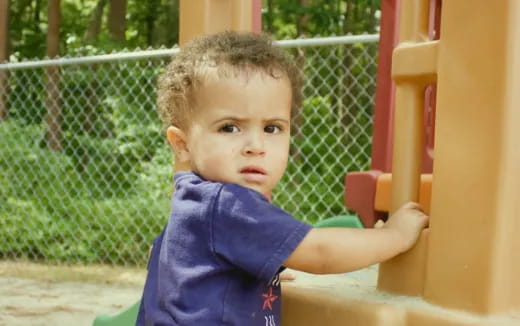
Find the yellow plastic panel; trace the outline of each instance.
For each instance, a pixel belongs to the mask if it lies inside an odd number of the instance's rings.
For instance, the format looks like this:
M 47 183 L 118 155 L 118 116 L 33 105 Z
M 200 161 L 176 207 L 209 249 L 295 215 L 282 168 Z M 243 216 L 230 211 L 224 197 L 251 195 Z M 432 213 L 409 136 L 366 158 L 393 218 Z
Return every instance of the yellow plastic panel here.
M 434 183 L 432 190 L 432 214 L 425 289 L 425 298 L 438 305 L 485 314 L 520 311 L 520 211 L 519 207 L 520 179 L 520 100 L 518 93 L 520 86 L 520 52 L 518 42 L 520 38 L 520 13 L 518 0 L 501 0 L 491 1 L 443 1 L 441 41 L 439 46 L 437 112 L 435 143 Z

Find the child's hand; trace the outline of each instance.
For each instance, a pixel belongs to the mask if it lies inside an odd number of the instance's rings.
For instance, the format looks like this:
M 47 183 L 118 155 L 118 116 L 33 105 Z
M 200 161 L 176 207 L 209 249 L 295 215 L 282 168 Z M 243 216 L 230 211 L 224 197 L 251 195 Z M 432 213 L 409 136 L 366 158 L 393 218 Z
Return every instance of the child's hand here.
M 280 280 L 283 281 L 292 281 L 296 279 L 295 275 L 292 273 L 286 270 L 280 273 Z
M 384 227 L 385 223 L 383 220 L 379 219 L 375 224 L 374 227 L 375 229 L 379 229 Z
M 412 202 L 408 202 L 402 206 L 392 215 L 384 225 L 379 224 L 377 228 L 384 228 L 394 230 L 398 238 L 397 241 L 402 242 L 402 252 L 406 251 L 412 247 L 418 239 L 420 233 L 428 224 L 429 217 L 425 215 L 418 203 Z

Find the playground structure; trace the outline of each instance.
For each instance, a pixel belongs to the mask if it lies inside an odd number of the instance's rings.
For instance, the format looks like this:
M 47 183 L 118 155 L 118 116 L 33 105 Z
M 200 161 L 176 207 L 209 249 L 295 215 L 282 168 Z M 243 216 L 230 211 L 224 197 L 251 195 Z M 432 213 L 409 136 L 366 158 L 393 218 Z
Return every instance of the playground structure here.
M 385 142 L 385 135 L 392 135 L 391 125 L 385 123 L 392 120 L 392 110 L 387 110 L 387 120 L 376 118 L 372 167 L 381 169 L 346 177 L 346 203 L 359 208 L 365 226 L 371 226 L 386 210 L 393 211 L 407 200 L 421 201 L 431 216 L 430 228 L 423 232 L 417 245 L 408 252 L 380 265 L 377 287 L 380 293 L 394 293 L 371 298 L 341 299 L 343 290 L 340 277 L 335 288 L 285 286 L 283 325 L 520 325 L 520 239 L 514 235 L 520 231 L 518 196 L 520 189 L 518 169 L 520 161 L 519 130 L 515 127 L 520 121 L 520 95 L 515 91 L 520 85 L 520 47 L 516 41 L 520 35 L 520 4 L 513 0 L 499 0 L 491 5 L 486 1 L 446 1 L 442 2 L 422 0 L 382 1 L 383 25 L 400 14 L 399 42 L 393 51 L 391 73 L 395 85 L 395 105 L 392 143 Z M 433 117 L 433 111 L 424 109 L 424 103 L 430 104 L 435 92 L 426 88 L 436 82 L 436 106 L 434 123 L 425 123 L 424 117 Z M 393 43 L 394 34 L 383 26 L 380 55 L 385 55 L 384 47 Z M 365 192 L 349 199 L 349 187 L 364 186 Z M 389 148 L 393 145 L 392 176 L 380 174 L 389 171 Z M 435 139 L 435 164 L 429 165 L 427 160 Z M 402 295 L 409 296 L 411 304 L 404 304 Z M 433 166 L 432 175 L 420 175 L 427 172 Z M 425 141 L 424 125 L 429 127 Z M 385 96 L 391 100 L 391 90 Z
M 520 189 L 520 128 L 520 92 L 520 56 L 520 3 L 516 0 L 443 1 L 417 0 L 382 0 L 382 21 L 374 134 L 371 171 L 346 175 L 346 204 L 359 212 L 365 227 L 371 227 L 378 218 L 384 218 L 407 200 L 420 201 L 430 215 L 430 228 L 423 231 L 419 241 L 412 250 L 380 265 L 377 286 L 369 284 L 365 292 L 367 296 L 354 297 L 348 294 L 353 288 L 344 282 L 346 275 L 327 279 L 328 284 L 320 284 L 321 275 L 307 284 L 305 279 L 284 284 L 282 325 L 388 325 L 520 325 L 520 245 L 520 205 L 517 200 Z M 260 31 L 260 0 L 217 0 L 195 1 L 181 0 L 180 39 L 182 43 L 199 34 L 225 30 Z M 186 169 L 176 163 L 176 170 Z

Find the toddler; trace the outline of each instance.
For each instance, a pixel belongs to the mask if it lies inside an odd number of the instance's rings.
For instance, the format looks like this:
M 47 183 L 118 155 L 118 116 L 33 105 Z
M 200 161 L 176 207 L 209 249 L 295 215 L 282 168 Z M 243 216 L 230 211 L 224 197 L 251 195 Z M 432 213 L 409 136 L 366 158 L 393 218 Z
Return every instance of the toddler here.
M 199 38 L 187 44 L 173 59 L 159 79 L 158 104 L 161 117 L 166 127 L 166 135 L 178 161 L 191 167 L 191 171 L 175 173 L 175 190 L 171 216 L 162 234 L 155 240 L 148 266 L 148 274 L 137 321 L 137 325 L 155 325 L 212 326 L 223 325 L 256 326 L 280 326 L 280 308 L 281 294 L 279 273 L 286 267 L 316 274 L 349 272 L 383 261 L 407 250 L 415 243 L 421 230 L 427 225 L 427 218 L 415 203 L 407 203 L 393 215 L 383 227 L 375 229 L 324 228 L 316 229 L 270 203 L 267 198 L 284 173 L 288 160 L 292 114 L 300 107 L 302 83 L 299 70 L 287 53 L 273 45 L 268 36 L 245 33 L 226 32 Z

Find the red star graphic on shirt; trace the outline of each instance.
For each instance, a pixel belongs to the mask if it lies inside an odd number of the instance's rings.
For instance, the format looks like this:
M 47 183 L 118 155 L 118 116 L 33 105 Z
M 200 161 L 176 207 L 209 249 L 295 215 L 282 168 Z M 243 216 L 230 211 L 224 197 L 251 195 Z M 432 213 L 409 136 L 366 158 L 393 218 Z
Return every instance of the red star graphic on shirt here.
M 279 297 L 275 295 L 273 295 L 272 291 L 272 287 L 269 287 L 269 289 L 268 293 L 266 293 L 262 294 L 263 298 L 264 298 L 263 309 L 264 310 L 267 308 L 269 308 L 269 310 L 272 310 L 272 303 Z

